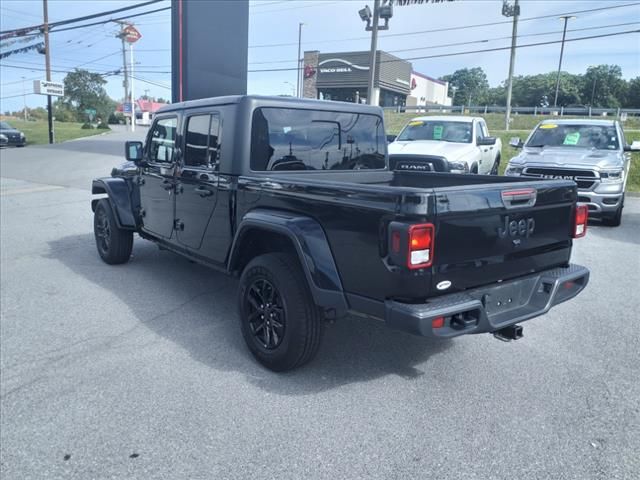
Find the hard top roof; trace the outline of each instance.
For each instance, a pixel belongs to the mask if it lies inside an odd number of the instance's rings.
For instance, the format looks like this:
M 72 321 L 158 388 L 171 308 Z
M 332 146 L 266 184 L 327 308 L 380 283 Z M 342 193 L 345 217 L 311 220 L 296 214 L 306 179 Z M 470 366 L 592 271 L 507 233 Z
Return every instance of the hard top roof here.
M 162 113 L 181 110 L 211 106 L 245 103 L 249 103 L 256 107 L 264 106 L 275 107 L 295 108 L 298 107 L 356 113 L 381 113 L 380 107 L 354 103 L 281 96 L 239 95 L 208 98 L 175 103 L 162 108 L 158 113 Z

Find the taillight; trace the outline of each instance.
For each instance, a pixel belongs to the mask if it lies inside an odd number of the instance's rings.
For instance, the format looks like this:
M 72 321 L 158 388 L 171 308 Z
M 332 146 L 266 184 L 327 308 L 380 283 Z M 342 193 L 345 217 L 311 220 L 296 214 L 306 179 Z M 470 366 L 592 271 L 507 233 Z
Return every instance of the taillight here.
M 573 238 L 579 238 L 585 236 L 587 231 L 588 213 L 588 205 L 577 205 L 575 211 L 574 229 L 573 234 Z
M 408 268 L 413 269 L 425 268 L 431 266 L 433 262 L 434 235 L 435 231 L 434 224 L 418 224 L 409 226 L 409 252 L 407 262 Z

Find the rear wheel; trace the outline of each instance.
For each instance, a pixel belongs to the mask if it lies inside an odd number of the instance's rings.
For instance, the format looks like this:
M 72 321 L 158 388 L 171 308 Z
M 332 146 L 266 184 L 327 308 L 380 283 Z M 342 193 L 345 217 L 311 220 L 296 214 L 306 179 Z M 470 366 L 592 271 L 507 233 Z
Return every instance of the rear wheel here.
M 103 261 L 108 264 L 121 264 L 128 261 L 131 254 L 133 242 L 133 232 L 129 230 L 125 230 L 118 227 L 108 199 L 100 199 L 97 204 L 94 215 L 94 234 L 98 252 Z
M 310 361 L 316 354 L 319 348 L 323 325 L 320 313 L 313 301 L 304 275 L 294 255 L 280 253 L 273 253 L 258 256 L 249 263 L 242 273 L 239 290 L 239 308 L 242 334 L 249 349 L 253 355 L 262 365 L 274 371 L 287 371 L 298 367 Z

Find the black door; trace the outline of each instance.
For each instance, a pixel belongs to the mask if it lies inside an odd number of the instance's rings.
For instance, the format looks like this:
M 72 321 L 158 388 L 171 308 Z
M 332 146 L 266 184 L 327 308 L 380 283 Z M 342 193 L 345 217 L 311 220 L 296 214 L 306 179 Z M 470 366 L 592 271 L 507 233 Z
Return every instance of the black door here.
M 160 237 L 171 238 L 174 229 L 175 187 L 174 173 L 175 169 L 175 153 L 177 126 L 177 117 L 173 116 L 157 118 L 149 134 L 146 147 L 145 156 L 147 166 L 142 169 L 140 180 L 140 199 L 142 211 L 142 222 L 144 230 Z
M 187 118 L 184 133 L 184 154 L 177 177 L 176 198 L 176 210 L 175 214 L 178 242 L 188 248 L 196 250 L 200 249 L 203 237 L 215 208 L 217 199 L 219 144 L 219 134 L 220 118 L 217 113 L 208 113 L 204 114 L 195 114 Z

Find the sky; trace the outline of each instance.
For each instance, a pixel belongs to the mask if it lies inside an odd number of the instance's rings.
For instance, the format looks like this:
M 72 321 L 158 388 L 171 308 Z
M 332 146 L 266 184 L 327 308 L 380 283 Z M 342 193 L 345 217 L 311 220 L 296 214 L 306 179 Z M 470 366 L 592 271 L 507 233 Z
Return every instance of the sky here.
M 335 52 L 370 49 L 370 36 L 357 13 L 366 4 L 373 5 L 373 0 L 315 0 L 299 1 L 250 0 L 248 93 L 268 95 L 292 94 L 296 80 L 296 71 L 254 72 L 250 70 L 296 68 L 298 25 L 303 22 L 302 49 Z M 456 0 L 450 3 L 395 6 L 389 30 L 380 33 L 378 47 L 403 59 L 510 46 L 511 26 L 510 19 L 501 16 L 502 0 Z M 521 14 L 518 29 L 518 44 L 559 41 L 562 35 L 562 23 L 558 15 L 607 6 L 606 10 L 578 13 L 569 21 L 567 39 L 633 30 L 640 28 L 640 2 L 631 0 L 520 0 Z M 119 28 L 114 22 L 103 25 L 51 34 L 51 69 L 65 71 L 78 67 L 102 73 L 122 67 L 121 42 L 115 36 Z M 170 52 L 171 38 L 170 10 L 131 19 L 143 36 L 134 46 L 137 76 L 142 80 L 135 83 L 135 92 L 156 97 L 171 98 Z M 582 74 L 590 66 L 604 63 L 621 65 L 624 78 L 640 77 L 640 33 L 565 43 L 563 71 Z M 0 111 L 21 109 L 24 101 L 31 108 L 45 105 L 47 97 L 31 94 L 33 79 L 44 79 L 44 56 L 33 51 L 14 55 L 0 60 Z M 462 68 L 483 67 L 491 86 L 498 86 L 508 76 L 509 50 L 412 60 L 414 71 L 438 78 Z M 141 1 L 103 0 L 49 0 L 49 20 L 53 22 L 136 4 Z M 515 76 L 557 71 L 560 43 L 519 49 L 516 55 Z M 38 0 L 1 0 L 0 5 L 0 31 L 42 23 L 42 2 Z M 113 99 L 121 99 L 123 94 L 122 77 L 108 75 L 107 92 Z M 136 13 L 171 5 L 168 1 L 130 11 Z M 62 81 L 66 73 L 52 73 L 52 81 Z M 479 42 L 465 45 L 441 46 L 464 42 Z M 19 44 L 2 50 L 8 50 L 28 44 Z M 448 31 L 432 32 L 444 28 L 456 28 Z M 494 25 L 473 27 L 487 22 Z M 527 19 L 541 16 L 550 16 L 542 19 Z

